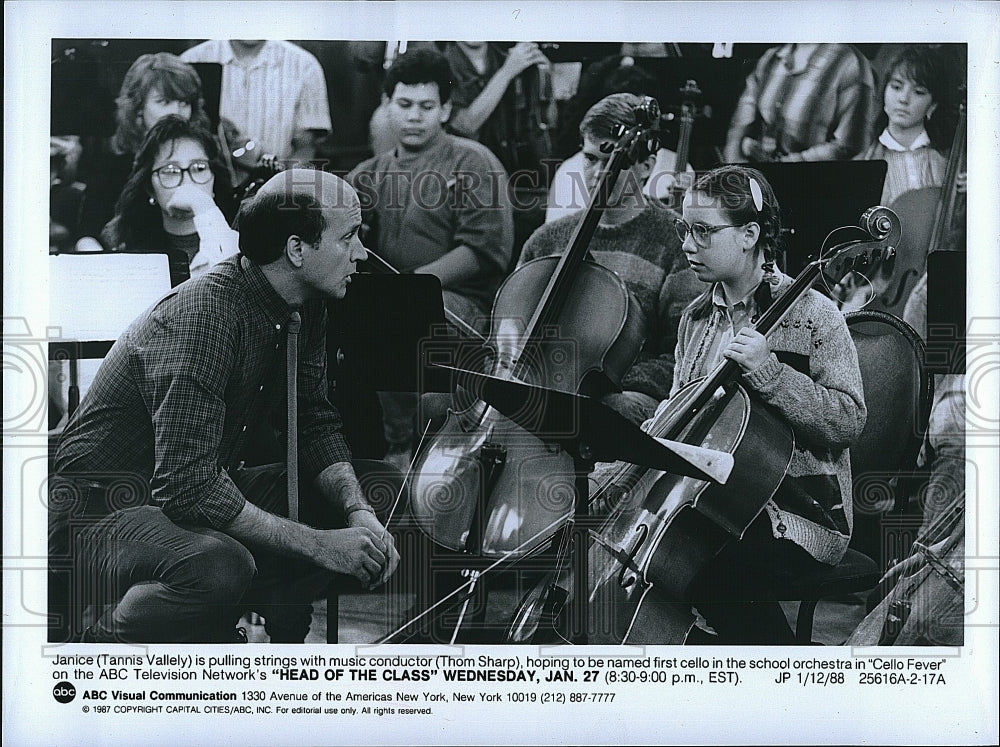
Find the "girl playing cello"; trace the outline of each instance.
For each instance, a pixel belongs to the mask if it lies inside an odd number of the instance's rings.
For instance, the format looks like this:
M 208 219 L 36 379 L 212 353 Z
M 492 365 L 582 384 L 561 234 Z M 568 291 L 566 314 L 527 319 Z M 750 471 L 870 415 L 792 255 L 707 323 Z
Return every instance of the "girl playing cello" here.
M 857 354 L 844 319 L 833 303 L 813 289 L 800 299 L 768 339 L 751 328 L 759 315 L 792 281 L 775 269 L 773 259 L 780 230 L 779 206 L 769 184 L 758 170 L 741 166 L 723 166 L 701 176 L 683 199 L 683 218 L 674 221 L 687 260 L 699 279 L 711 286 L 685 309 L 680 321 L 672 392 L 710 372 L 724 357 L 739 364 L 743 385 L 758 399 L 775 409 L 789 424 L 795 436 L 795 449 L 785 478 L 739 542 L 731 542 L 696 574 L 686 595 L 717 634 L 714 643 L 791 645 L 795 639 L 777 602 L 770 601 L 786 579 L 839 562 L 847 548 L 852 528 L 852 485 L 848 448 L 864 427 L 866 412 Z

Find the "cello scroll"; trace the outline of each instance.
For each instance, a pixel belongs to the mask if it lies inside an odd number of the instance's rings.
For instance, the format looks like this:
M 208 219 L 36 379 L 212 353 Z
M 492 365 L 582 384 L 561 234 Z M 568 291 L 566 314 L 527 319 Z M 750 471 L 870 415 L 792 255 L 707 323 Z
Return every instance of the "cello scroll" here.
M 838 283 L 852 270 L 861 271 L 870 270 L 878 267 L 887 273 L 891 273 L 902 234 L 902 225 L 897 215 L 889 208 L 882 206 L 876 206 L 866 210 L 860 219 L 858 229 L 864 232 L 867 238 L 837 245 L 818 261 L 823 265 L 822 273 L 825 281 L 829 287 Z

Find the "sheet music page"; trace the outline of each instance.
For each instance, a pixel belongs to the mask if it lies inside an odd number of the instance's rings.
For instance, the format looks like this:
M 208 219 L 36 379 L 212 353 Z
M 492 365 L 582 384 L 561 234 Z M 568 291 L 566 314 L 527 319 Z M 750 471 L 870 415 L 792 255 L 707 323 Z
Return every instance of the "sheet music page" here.
M 49 257 L 50 307 L 49 324 L 59 328 L 62 338 L 84 341 L 115 340 L 127 326 L 170 288 L 169 270 L 166 255 L 158 254 L 82 254 L 78 255 L 57 255 Z
M 207 745 L 218 744 L 997 744 L 998 516 L 1000 392 L 1000 216 L 999 211 L 1000 3 L 964 1 L 860 2 L 433 2 L 20 2 L 5 2 L 3 566 L 3 734 L 7 744 Z M 88 257 L 48 257 L 46 158 L 50 126 L 50 77 L 54 40 L 201 40 L 245 37 L 294 40 L 513 40 L 699 43 L 714 60 L 737 59 L 742 45 L 800 42 L 891 43 L 936 42 L 968 45 L 968 302 L 964 646 L 850 647 L 837 640 L 811 647 L 372 645 L 371 641 L 333 645 L 113 645 L 46 642 L 48 434 L 46 420 L 47 343 L 62 336 L 114 336 L 159 294 L 157 259 L 103 256 L 109 266 L 86 271 Z M 81 298 L 84 274 L 100 288 L 97 303 Z M 571 90 L 573 71 L 568 67 L 557 74 L 557 90 Z M 349 635 L 354 622 L 342 609 L 342 634 Z

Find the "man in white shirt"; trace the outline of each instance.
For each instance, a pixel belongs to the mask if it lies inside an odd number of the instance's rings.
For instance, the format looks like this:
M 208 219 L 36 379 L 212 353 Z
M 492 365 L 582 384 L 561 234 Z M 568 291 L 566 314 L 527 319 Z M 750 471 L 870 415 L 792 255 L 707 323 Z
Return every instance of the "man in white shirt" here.
M 223 69 L 220 103 L 220 116 L 229 120 L 247 137 L 255 140 L 258 154 L 272 154 L 289 165 L 303 164 L 315 157 L 316 143 L 330 132 L 331 124 L 326 83 L 321 66 L 312 54 L 290 42 L 279 40 L 208 40 L 184 52 L 180 58 L 191 63 L 220 63 Z

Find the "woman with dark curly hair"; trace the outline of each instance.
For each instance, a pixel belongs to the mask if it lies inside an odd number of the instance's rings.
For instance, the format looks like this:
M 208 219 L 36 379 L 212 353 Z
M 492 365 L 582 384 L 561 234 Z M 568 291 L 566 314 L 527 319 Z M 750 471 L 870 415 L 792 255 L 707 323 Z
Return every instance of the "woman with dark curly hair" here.
M 115 216 L 102 233 L 102 241 L 113 250 L 137 253 L 162 253 L 168 256 L 172 286 L 197 275 L 238 251 L 238 235 L 229 226 L 226 217 L 214 198 L 214 188 L 217 183 L 226 184 L 226 170 L 220 158 L 216 141 L 206 129 L 176 116 L 161 118 L 150 130 L 136 155 L 132 169 L 117 205 Z
M 162 52 L 142 55 L 133 63 L 127 72 L 116 100 L 116 130 L 111 140 L 110 152 L 100 159 L 100 164 L 87 179 L 87 189 L 81 217 L 80 234 L 83 238 L 77 246 L 78 250 L 98 250 L 89 237 L 96 237 L 113 214 L 115 204 L 129 175 L 133 159 L 150 128 L 167 115 L 191 121 L 207 129 L 211 126 L 204 111 L 201 80 L 193 67 L 173 54 Z

